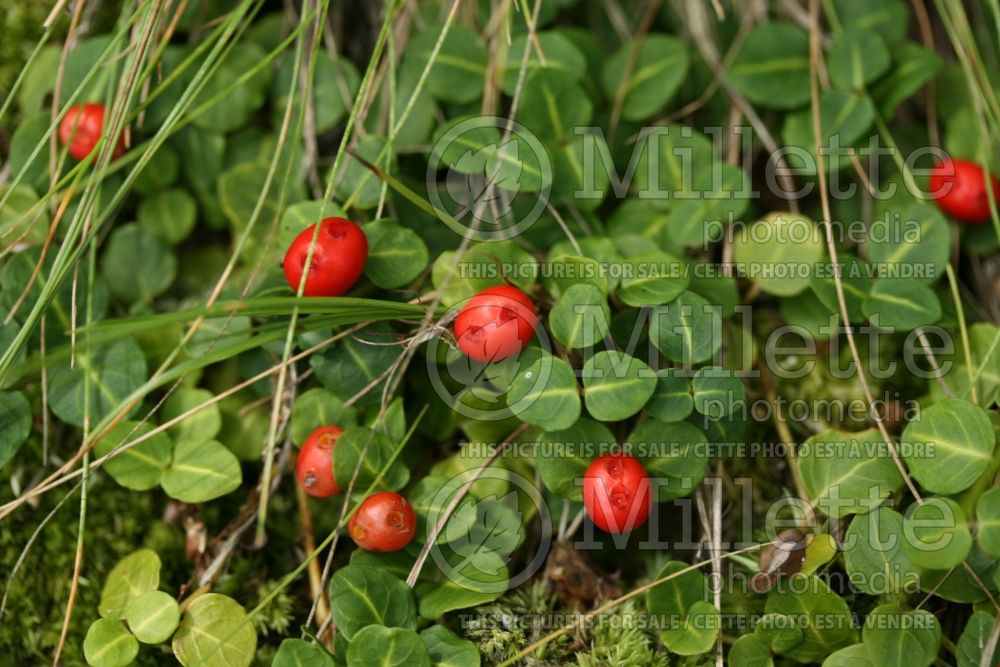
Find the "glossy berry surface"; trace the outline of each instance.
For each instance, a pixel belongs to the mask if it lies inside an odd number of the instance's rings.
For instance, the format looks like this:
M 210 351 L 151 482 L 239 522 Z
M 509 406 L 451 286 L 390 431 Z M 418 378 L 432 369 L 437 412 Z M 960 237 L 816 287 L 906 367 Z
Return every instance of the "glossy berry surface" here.
M 393 552 L 405 548 L 416 534 L 416 516 L 410 503 L 401 495 L 391 492 L 380 492 L 366 498 L 348 522 L 350 536 L 361 549 L 377 552 Z
M 585 508 L 593 523 L 603 531 L 618 534 L 630 532 L 645 523 L 651 508 L 650 485 L 648 476 L 642 464 L 636 459 L 624 453 L 613 453 L 604 455 L 594 460 L 585 473 L 583 483 L 583 499 Z
M 347 219 L 331 217 L 321 221 L 303 293 L 306 296 L 339 296 L 351 289 L 363 272 L 368 255 L 368 245 L 366 236 L 360 227 Z M 316 226 L 312 225 L 301 232 L 290 245 L 284 257 L 283 268 L 289 286 L 297 291 L 301 280 Z
M 106 109 L 104 105 L 99 103 L 89 103 L 70 107 L 60 124 L 59 129 L 60 141 L 67 146 L 69 154 L 77 160 L 83 160 L 94 150 L 102 135 L 104 127 Z M 114 157 L 119 157 L 125 150 L 123 137 L 119 137 L 114 152 Z
M 336 442 L 343 430 L 337 426 L 323 426 L 313 431 L 303 444 L 300 450 L 297 461 L 297 479 L 299 484 L 309 495 L 320 498 L 324 498 L 339 493 L 340 489 L 336 484 L 333 473 L 333 455 Z
M 940 209 L 948 215 L 960 222 L 971 224 L 978 224 L 990 219 L 989 196 L 984 172 L 979 164 L 968 160 L 952 159 L 940 163 L 934 167 L 930 177 L 930 191 Z M 1000 182 L 990 174 L 989 182 L 993 190 L 995 199 L 1000 207 Z
M 470 358 L 482 362 L 498 361 L 518 354 L 534 335 L 539 320 L 534 306 L 527 294 L 514 287 L 505 285 L 486 288 L 467 301 L 455 320 L 454 330 L 458 346 Z

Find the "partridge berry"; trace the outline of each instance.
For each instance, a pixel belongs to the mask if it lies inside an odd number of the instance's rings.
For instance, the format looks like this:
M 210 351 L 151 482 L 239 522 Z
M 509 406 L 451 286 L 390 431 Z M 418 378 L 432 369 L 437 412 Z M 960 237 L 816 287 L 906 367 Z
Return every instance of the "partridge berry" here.
M 379 492 L 365 499 L 348 523 L 349 533 L 357 545 L 363 549 L 376 552 L 393 552 L 403 549 L 413 538 L 416 532 L 416 516 L 410 503 L 401 495 L 391 492 Z
M 586 511 L 595 525 L 606 532 L 618 534 L 630 532 L 645 523 L 651 508 L 650 485 L 648 476 L 640 461 L 624 453 L 610 453 L 595 459 L 585 472 L 583 483 L 583 500 Z
M 538 320 L 535 308 L 528 296 L 515 287 L 505 285 L 490 287 L 479 292 L 468 301 L 455 319 L 454 330 L 458 346 L 468 357 L 480 362 L 498 361 L 518 354 L 534 335 Z
M 987 190 L 987 176 L 979 164 L 971 161 L 959 159 L 949 159 L 937 164 L 932 171 L 930 178 L 931 193 L 940 209 L 960 222 L 970 224 L 979 224 L 990 218 L 989 197 Z M 1000 181 L 989 174 L 989 183 L 993 190 L 995 200 L 1000 207 Z
M 355 283 L 362 273 L 368 256 L 368 245 L 366 237 L 360 227 L 347 219 L 331 217 L 321 220 L 303 292 L 304 296 L 339 296 L 347 292 Z M 314 234 L 315 224 L 302 231 L 295 239 L 286 252 L 283 263 L 284 274 L 292 290 L 298 290 Z
M 83 160 L 92 152 L 103 134 L 106 108 L 102 103 L 87 103 L 80 105 L 75 105 L 70 107 L 59 126 L 59 136 L 62 143 L 68 146 L 68 153 L 77 160 Z M 125 149 L 123 137 L 119 137 L 114 150 L 115 159 L 123 154 Z
M 320 498 L 324 498 L 339 493 L 340 489 L 336 484 L 333 473 L 333 451 L 338 438 L 343 431 L 340 427 L 331 425 L 318 428 L 313 431 L 303 444 L 299 453 L 297 463 L 297 478 L 300 485 L 309 495 Z

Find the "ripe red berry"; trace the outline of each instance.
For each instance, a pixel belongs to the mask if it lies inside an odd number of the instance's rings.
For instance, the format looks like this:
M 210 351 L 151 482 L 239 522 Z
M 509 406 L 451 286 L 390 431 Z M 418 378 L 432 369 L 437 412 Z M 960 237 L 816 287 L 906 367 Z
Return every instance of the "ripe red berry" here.
M 391 492 L 380 492 L 366 498 L 349 521 L 348 526 L 350 535 L 357 545 L 365 550 L 379 552 L 393 552 L 404 548 L 413 538 L 416 532 L 416 516 L 410 503 L 401 495 Z
M 942 211 L 961 222 L 971 224 L 979 224 L 990 218 L 989 197 L 986 187 L 986 175 L 979 164 L 967 160 L 957 159 L 950 159 L 937 164 L 932 171 L 930 178 L 930 188 L 938 206 Z M 992 187 L 995 200 L 1000 207 L 1000 181 L 989 174 L 989 181 Z
M 528 296 L 523 291 L 511 286 L 503 285 L 484 289 L 469 300 L 455 319 L 454 330 L 458 346 L 468 357 L 481 362 L 497 361 L 518 354 L 534 335 L 538 320 L 535 308 Z
M 339 426 L 324 426 L 314 430 L 302 445 L 297 462 L 297 479 L 301 487 L 310 495 L 320 498 L 324 498 L 339 493 L 340 489 L 336 484 L 333 473 L 333 450 L 338 438 L 343 431 Z
M 59 136 L 62 143 L 68 146 L 68 153 L 77 160 L 83 160 L 92 152 L 100 139 L 104 130 L 105 114 L 105 105 L 98 103 L 87 103 L 82 105 L 75 105 L 70 107 L 59 126 Z M 120 136 L 115 146 L 114 157 L 119 157 L 125 150 L 124 137 Z
M 617 534 L 630 532 L 645 523 L 651 508 L 650 483 L 645 469 L 638 460 L 624 453 L 610 453 L 595 459 L 585 473 L 583 481 L 583 502 L 588 514 L 595 525 L 604 531 Z
M 303 293 L 306 296 L 339 296 L 347 292 L 355 283 L 362 273 L 368 256 L 368 245 L 366 237 L 360 227 L 347 219 L 332 217 L 321 221 Z M 298 290 L 314 232 L 315 224 L 302 231 L 291 244 L 284 257 L 283 266 L 287 281 L 293 290 Z

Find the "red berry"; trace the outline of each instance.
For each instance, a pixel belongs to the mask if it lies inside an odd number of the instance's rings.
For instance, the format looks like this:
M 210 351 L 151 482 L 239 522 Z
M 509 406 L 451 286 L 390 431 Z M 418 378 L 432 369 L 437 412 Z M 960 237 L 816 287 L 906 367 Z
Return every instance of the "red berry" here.
M 515 287 L 505 285 L 485 288 L 469 300 L 455 319 L 454 330 L 458 346 L 469 357 L 480 362 L 497 361 L 518 354 L 534 335 L 538 320 L 535 308 L 528 296 Z
M 103 134 L 105 115 L 105 105 L 98 103 L 89 103 L 81 105 L 75 105 L 70 107 L 59 126 L 59 136 L 62 143 L 68 146 L 68 153 L 77 160 L 84 160 L 94 149 Z M 124 136 L 119 136 L 114 153 L 115 159 L 125 152 Z
M 416 532 L 416 516 L 410 503 L 401 495 L 391 492 L 380 492 L 366 498 L 349 521 L 348 526 L 350 535 L 357 545 L 365 550 L 379 552 L 393 552 L 405 548 L 413 538 Z
M 368 255 L 368 245 L 366 237 L 360 227 L 347 219 L 333 217 L 322 220 L 311 259 L 311 263 L 303 292 L 304 296 L 339 296 L 347 292 L 362 274 Z M 315 229 L 314 225 L 304 230 L 297 236 L 288 249 L 284 258 L 283 267 L 288 283 L 293 290 L 298 290 Z
M 650 485 L 647 473 L 639 461 L 625 453 L 610 453 L 595 459 L 585 473 L 583 483 L 583 502 L 588 514 L 595 525 L 604 531 L 617 534 L 630 532 L 645 523 L 651 508 Z
M 309 495 L 320 498 L 328 497 L 340 492 L 333 475 L 333 450 L 339 436 L 344 430 L 337 426 L 324 426 L 314 430 L 302 445 L 297 462 L 297 478 L 300 485 Z
M 950 159 L 937 164 L 932 171 L 930 178 L 930 189 L 939 209 L 962 223 L 979 224 L 990 218 L 989 197 L 986 187 L 986 175 L 979 164 L 967 160 L 957 159 Z M 989 178 L 997 205 L 1000 206 L 1000 182 L 990 174 Z

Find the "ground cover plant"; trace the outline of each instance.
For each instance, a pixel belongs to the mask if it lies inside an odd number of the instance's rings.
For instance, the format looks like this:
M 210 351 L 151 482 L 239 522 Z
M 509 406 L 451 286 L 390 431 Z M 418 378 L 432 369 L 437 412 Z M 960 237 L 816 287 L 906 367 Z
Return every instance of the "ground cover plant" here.
M 995 0 L 387 0 L 359 3 L 318 0 L 0 0 L 0 584 L 0 665 L 350 666 L 647 665 L 991 667 L 1000 661 L 1000 450 L 1000 251 L 1000 4 Z

